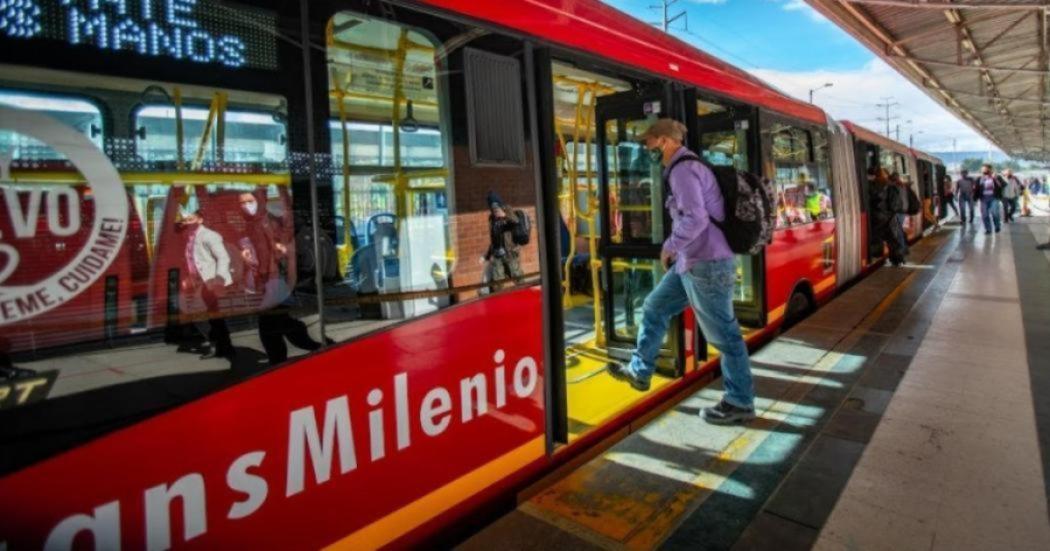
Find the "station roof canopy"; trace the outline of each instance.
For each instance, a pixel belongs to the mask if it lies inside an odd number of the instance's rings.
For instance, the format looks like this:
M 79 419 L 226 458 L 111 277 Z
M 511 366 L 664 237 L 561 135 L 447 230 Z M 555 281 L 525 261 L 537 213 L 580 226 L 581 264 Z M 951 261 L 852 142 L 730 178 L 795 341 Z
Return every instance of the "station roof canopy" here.
M 1047 18 L 1050 1 L 1040 0 L 806 0 L 810 5 L 858 39 L 937 101 L 1010 155 L 1037 160 L 1050 160 L 1050 141 L 1048 137 L 1048 51 Z

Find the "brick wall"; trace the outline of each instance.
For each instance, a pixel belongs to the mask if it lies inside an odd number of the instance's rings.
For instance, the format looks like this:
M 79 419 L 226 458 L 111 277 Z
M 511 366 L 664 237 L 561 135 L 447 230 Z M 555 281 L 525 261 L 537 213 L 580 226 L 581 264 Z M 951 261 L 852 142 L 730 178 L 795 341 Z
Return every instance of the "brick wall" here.
M 536 224 L 536 199 L 533 168 L 531 164 L 531 155 L 527 155 L 525 167 L 485 167 L 473 166 L 470 161 L 468 147 L 458 145 L 453 148 L 454 173 L 451 228 L 457 261 L 452 274 L 453 285 L 460 286 L 481 283 L 484 266 L 479 261 L 489 246 L 487 193 L 494 190 L 510 208 L 526 210 L 533 222 L 532 237 L 529 244 L 521 248 L 522 269 L 527 274 L 539 271 L 538 246 L 539 233 Z

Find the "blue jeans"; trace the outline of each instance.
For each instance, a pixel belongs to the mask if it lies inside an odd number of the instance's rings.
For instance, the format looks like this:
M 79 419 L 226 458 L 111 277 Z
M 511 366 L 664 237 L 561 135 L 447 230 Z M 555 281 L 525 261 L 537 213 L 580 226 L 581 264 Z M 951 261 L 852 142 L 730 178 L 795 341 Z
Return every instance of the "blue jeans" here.
M 691 305 L 704 336 L 720 353 L 726 401 L 738 407 L 753 408 L 754 390 L 747 348 L 733 309 L 733 295 L 736 279 L 735 259 L 730 259 L 698 262 L 687 272 L 680 275 L 673 269 L 667 273 L 644 301 L 642 318 L 636 349 L 627 368 L 637 379 L 648 380 L 655 370 L 655 362 L 672 317 L 682 312 L 686 306 Z
M 905 229 L 905 221 L 909 215 L 897 213 L 896 215 L 899 226 L 901 230 L 896 236 L 900 246 L 902 250 L 908 250 L 908 236 Z
M 959 206 L 960 220 L 964 223 L 968 220 L 972 223 L 974 216 L 974 211 L 975 209 L 972 196 L 967 195 L 959 195 Z M 969 211 L 969 215 L 967 218 L 967 211 Z
M 991 232 L 993 223 L 994 222 L 995 231 L 999 231 L 1001 227 L 1000 213 L 1001 209 L 1001 202 L 993 196 L 983 196 L 981 199 L 981 218 L 986 232 Z

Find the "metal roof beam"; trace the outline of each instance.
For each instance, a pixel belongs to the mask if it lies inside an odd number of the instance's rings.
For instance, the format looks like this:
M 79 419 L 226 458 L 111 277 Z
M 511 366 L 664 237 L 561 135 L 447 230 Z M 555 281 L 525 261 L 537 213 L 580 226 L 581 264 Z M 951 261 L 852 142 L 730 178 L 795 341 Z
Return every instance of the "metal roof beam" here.
M 1011 124 L 1015 123 L 1013 116 L 1003 104 L 998 87 L 991 75 L 992 70 L 988 68 L 983 56 L 982 51 L 978 48 L 967 23 L 960 11 L 954 8 L 957 4 L 952 1 L 953 8 L 944 10 L 943 12 L 948 21 L 956 26 L 964 39 L 963 42 L 971 51 L 975 64 L 982 68 L 981 73 L 982 77 L 987 83 L 994 101 L 998 102 L 1003 117 Z M 1023 146 L 1023 139 L 1018 131 L 1014 130 L 1018 140 Z M 934 62 L 927 65 L 936 65 L 942 62 Z M 950 66 L 955 64 L 945 64 Z
M 997 141 L 997 137 L 976 117 L 953 96 L 947 92 L 943 84 L 927 69 L 912 61 L 898 62 L 887 54 L 894 52 L 903 55 L 908 55 L 908 51 L 880 25 L 874 21 L 856 5 L 846 0 L 806 0 L 812 5 L 819 6 L 822 13 L 846 29 L 859 39 L 868 43 L 877 51 L 882 51 L 885 58 L 903 72 L 918 76 L 912 80 L 922 81 L 928 94 L 947 105 L 952 106 L 967 125 L 973 128 L 993 142 Z M 850 18 L 869 34 L 865 34 L 849 22 Z
M 945 1 L 887 0 L 840 0 L 848 3 L 891 7 L 940 10 L 949 9 L 990 10 L 1006 10 L 1010 11 L 1023 10 L 1043 10 L 1047 8 L 1046 2 L 1037 1 L 1006 3 L 985 1 L 962 4 Z
M 1001 38 L 1008 33 L 1016 28 L 1021 23 L 1027 19 L 1032 15 L 1040 16 L 1040 12 L 1033 11 L 1026 13 L 1002 30 L 994 37 L 980 47 L 981 50 L 986 50 L 996 43 Z M 967 22 L 972 25 L 975 22 L 971 20 Z
M 900 46 L 931 35 L 942 35 L 947 31 L 944 27 L 937 25 L 931 25 L 928 29 L 899 38 L 893 45 Z M 1001 17 L 1001 13 L 985 13 L 972 18 L 970 23 L 977 23 L 995 19 Z
M 983 64 L 978 65 L 966 64 L 962 64 L 917 58 L 912 56 L 904 55 L 888 54 L 893 57 L 912 60 L 917 63 L 940 67 L 948 67 L 969 70 L 1003 72 L 1013 72 L 1037 75 L 1046 75 L 1050 74 L 1050 70 L 1042 69 L 1030 69 L 1022 67 L 1009 67 L 991 66 Z

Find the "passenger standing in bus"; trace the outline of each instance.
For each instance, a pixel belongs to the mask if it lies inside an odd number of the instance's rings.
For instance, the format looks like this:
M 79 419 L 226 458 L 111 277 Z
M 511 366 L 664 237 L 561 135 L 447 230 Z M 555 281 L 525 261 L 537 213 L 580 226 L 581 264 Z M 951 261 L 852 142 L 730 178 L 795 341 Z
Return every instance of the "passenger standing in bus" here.
M 991 234 L 993 223 L 996 234 L 1001 231 L 1000 213 L 1001 207 L 1001 201 L 1004 184 L 1001 179 L 995 175 L 990 164 L 984 164 L 982 168 L 982 174 L 978 181 L 977 188 L 980 197 L 982 221 L 985 229 L 985 234 Z
M 263 294 L 262 311 L 257 318 L 259 337 L 271 365 L 276 365 L 286 361 L 288 354 L 285 339 L 294 346 L 303 350 L 312 351 L 320 349 L 322 344 L 310 337 L 306 324 L 292 317 L 289 312 L 292 291 L 287 282 L 287 275 L 281 273 L 282 260 L 286 262 L 288 247 L 280 241 L 277 229 L 279 220 L 259 205 L 265 200 L 265 195 L 245 192 L 239 195 L 240 214 L 244 222 L 244 233 L 238 242 L 245 267 L 246 289 Z
M 221 236 L 216 232 L 204 226 L 204 220 L 200 213 L 195 211 L 185 211 L 179 224 L 184 232 L 188 232 L 185 250 L 186 274 L 181 281 L 182 288 L 190 296 L 199 290 L 201 300 L 205 306 L 210 327 L 208 338 L 213 349 L 202 357 L 206 358 L 215 357 L 234 358 L 234 350 L 226 321 L 221 315 L 219 299 L 233 282 L 230 267 L 230 259 Z
M 517 283 L 521 282 L 524 275 L 520 267 L 519 254 L 519 245 L 514 241 L 512 233 L 518 223 L 517 217 L 502 201 L 494 191 L 489 191 L 487 198 L 490 211 L 489 218 L 490 245 L 482 259 L 486 264 L 486 272 L 490 281 L 494 283 L 511 278 Z M 493 290 L 497 289 L 494 284 Z
M 959 203 L 960 218 L 963 225 L 974 223 L 975 199 L 974 193 L 976 185 L 973 179 L 969 177 L 968 171 L 963 168 L 959 179 L 956 183 L 956 193 Z
M 687 306 L 692 306 L 704 335 L 720 352 L 725 396 L 716 406 L 704 408 L 701 416 L 710 423 L 721 424 L 748 421 L 755 417 L 753 384 L 748 353 L 733 307 L 736 272 L 734 256 L 723 233 L 712 221 L 725 220 L 724 202 L 713 172 L 698 160 L 697 156 L 682 145 L 686 129 L 682 123 L 669 119 L 659 119 L 641 137 L 654 160 L 664 164 L 663 177 L 670 192 L 665 204 L 672 217 L 672 230 L 661 251 L 661 263 L 667 272 L 645 300 L 636 349 L 629 364 L 610 363 L 607 368 L 613 377 L 627 382 L 640 391 L 648 391 L 655 368 L 655 361 L 672 317 L 680 313 Z

